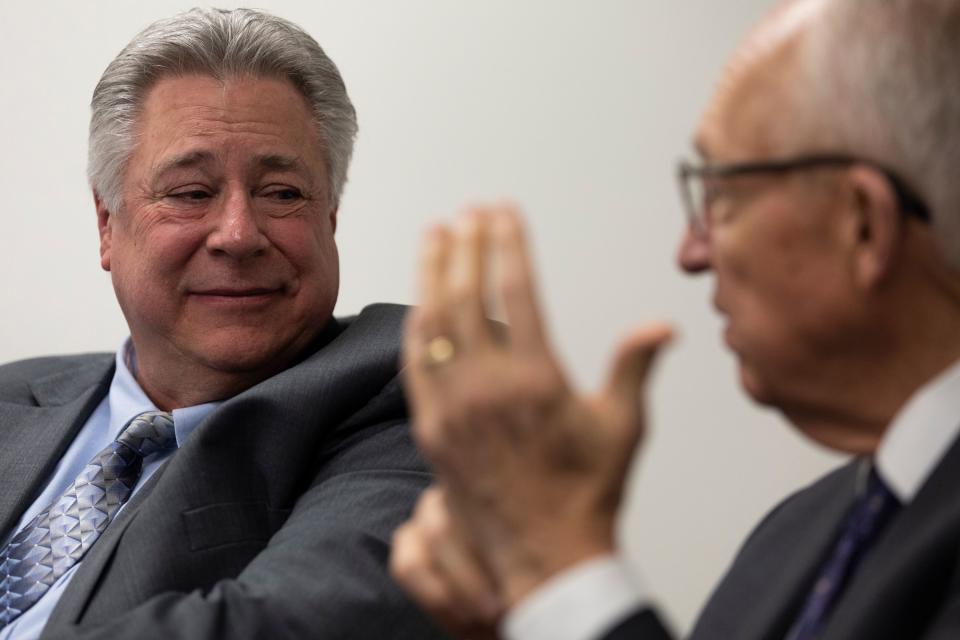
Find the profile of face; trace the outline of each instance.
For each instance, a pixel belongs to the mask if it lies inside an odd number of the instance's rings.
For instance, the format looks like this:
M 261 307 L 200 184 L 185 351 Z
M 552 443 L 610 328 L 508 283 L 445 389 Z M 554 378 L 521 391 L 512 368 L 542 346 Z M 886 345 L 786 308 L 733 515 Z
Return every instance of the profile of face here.
M 779 174 L 766 174 L 721 178 L 708 185 L 710 230 L 702 235 L 689 228 L 678 249 L 678 265 L 688 273 L 712 272 L 715 278 L 714 305 L 725 320 L 724 340 L 737 357 L 744 389 L 757 401 L 782 408 L 813 407 L 831 396 L 830 362 L 855 342 L 859 319 L 853 301 L 848 260 L 849 228 L 842 225 L 833 184 L 841 172 L 829 169 Z M 699 124 L 695 144 L 705 163 L 719 164 L 773 160 L 813 150 L 783 146 L 795 106 L 789 85 L 793 70 L 790 49 L 786 46 L 742 59 L 731 66 Z
M 136 144 L 122 179 L 122 211 L 110 212 L 97 200 L 102 267 L 110 272 L 118 300 L 129 326 L 141 373 L 174 379 L 179 368 L 264 378 L 287 366 L 317 334 L 334 310 L 339 284 L 338 254 L 334 238 L 337 211 L 331 203 L 323 153 L 308 103 L 288 81 L 248 77 L 219 80 L 204 75 L 163 78 L 147 92 L 138 124 Z

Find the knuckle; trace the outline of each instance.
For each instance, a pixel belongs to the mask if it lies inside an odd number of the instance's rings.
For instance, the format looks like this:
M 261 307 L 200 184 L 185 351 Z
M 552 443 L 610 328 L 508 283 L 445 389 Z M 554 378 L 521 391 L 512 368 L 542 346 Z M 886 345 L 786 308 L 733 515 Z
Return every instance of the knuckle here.
M 433 306 L 425 312 L 423 320 L 421 324 L 420 331 L 421 337 L 425 339 L 429 339 L 444 331 L 447 321 L 445 312 L 437 306 Z
M 465 274 L 459 274 L 454 276 L 448 285 L 447 295 L 452 307 L 460 308 L 476 303 L 478 293 L 474 286 L 472 281 L 467 278 Z
M 422 593 L 420 600 L 422 606 L 434 617 L 440 620 L 447 626 L 453 628 L 459 628 L 461 625 L 458 614 L 458 607 L 446 590 L 440 589 Z
M 411 432 L 418 444 L 423 444 L 434 438 L 438 427 L 434 418 L 429 414 L 423 412 L 411 421 Z
M 450 523 L 445 509 L 439 508 L 430 508 L 428 504 L 428 508 L 423 513 L 422 525 L 423 537 L 426 543 L 430 545 L 436 545 L 445 539 L 450 534 Z
M 515 393 L 534 406 L 545 406 L 553 404 L 564 395 L 565 389 L 563 378 L 558 369 L 550 359 L 545 357 L 532 357 L 515 369 L 516 382 L 514 386 Z
M 529 295 L 525 277 L 521 274 L 512 271 L 503 274 L 500 283 L 502 295 L 506 298 L 511 300 L 522 299 L 526 299 Z
M 468 416 L 475 415 L 489 410 L 494 405 L 501 401 L 486 382 L 478 382 L 464 389 L 460 398 L 461 411 L 461 415 Z
M 437 302 L 421 305 L 409 313 L 405 325 L 405 332 L 409 335 L 418 336 L 424 339 L 428 339 L 443 333 L 447 324 L 447 315 L 443 306 Z
M 426 317 L 430 312 L 423 306 L 413 308 L 409 311 L 404 319 L 404 332 L 408 334 L 415 334 L 421 331 Z
M 437 509 L 441 509 L 445 507 L 445 502 L 443 493 L 436 485 L 429 487 L 420 495 L 418 507 L 420 509 L 427 509 L 432 510 Z
M 423 452 L 431 458 L 443 457 L 446 451 L 446 439 L 444 436 L 444 427 L 443 422 L 434 417 L 420 417 L 413 421 L 412 428 L 412 433 L 416 442 Z
M 401 528 L 396 531 L 393 537 L 392 548 L 389 561 L 390 570 L 392 575 L 402 582 L 410 581 L 418 572 L 418 568 L 422 565 L 422 554 L 418 545 L 415 541 L 415 535 L 408 529 Z

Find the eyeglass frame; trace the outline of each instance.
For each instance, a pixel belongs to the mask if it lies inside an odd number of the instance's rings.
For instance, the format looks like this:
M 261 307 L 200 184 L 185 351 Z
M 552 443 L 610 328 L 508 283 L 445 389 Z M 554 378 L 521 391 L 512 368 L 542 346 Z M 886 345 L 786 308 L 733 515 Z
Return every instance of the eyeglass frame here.
M 929 224 L 931 217 L 930 209 L 920 196 L 916 194 L 896 172 L 874 161 L 857 156 L 841 154 L 812 154 L 780 159 L 736 163 L 695 165 L 686 160 L 679 160 L 677 167 L 677 179 L 688 222 L 691 228 L 705 236 L 708 232 L 706 205 L 694 203 L 694 195 L 689 183 L 693 179 L 702 180 L 709 177 L 728 178 L 768 173 L 781 174 L 795 171 L 834 166 L 864 165 L 881 173 L 892 187 L 902 214 Z

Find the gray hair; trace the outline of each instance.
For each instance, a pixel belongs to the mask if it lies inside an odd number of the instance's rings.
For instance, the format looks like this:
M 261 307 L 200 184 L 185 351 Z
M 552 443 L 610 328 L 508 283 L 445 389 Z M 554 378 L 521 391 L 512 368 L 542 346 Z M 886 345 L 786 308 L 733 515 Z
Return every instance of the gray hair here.
M 826 4 L 825 13 L 810 34 L 807 58 L 813 102 L 833 146 L 870 157 L 896 169 L 931 207 L 934 231 L 946 261 L 960 270 L 960 71 L 960 3 L 955 0 L 835 0 Z
M 146 93 L 160 78 L 201 73 L 221 80 L 231 76 L 249 75 L 286 79 L 304 96 L 312 108 L 315 125 L 324 149 L 331 206 L 338 204 L 346 179 L 357 129 L 356 114 L 338 70 L 312 37 L 293 23 L 266 13 L 252 10 L 193 9 L 168 19 L 157 21 L 138 34 L 106 68 L 93 94 L 89 141 L 88 175 L 91 186 L 111 212 L 118 213 L 122 207 L 122 181 L 125 168 L 135 144 L 135 128 Z

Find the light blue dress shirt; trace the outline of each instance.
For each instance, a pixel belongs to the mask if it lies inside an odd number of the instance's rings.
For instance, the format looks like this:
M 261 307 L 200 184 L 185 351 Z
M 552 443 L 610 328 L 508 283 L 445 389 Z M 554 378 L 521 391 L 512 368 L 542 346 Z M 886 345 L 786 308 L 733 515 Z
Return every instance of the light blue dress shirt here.
M 36 515 L 48 506 L 68 488 L 91 459 L 115 439 L 129 422 L 140 413 L 157 410 L 138 384 L 131 369 L 135 371 L 136 365 L 132 345 L 128 338 L 118 351 L 116 358 L 116 370 L 107 395 L 90 416 L 60 460 L 42 493 L 27 509 L 13 529 L 3 533 L 1 548 Z M 67 571 L 36 603 L 16 620 L 0 630 L 0 640 L 31 640 L 39 637 L 50 615 L 73 576 L 82 563 L 82 559 Z M 208 403 L 191 407 L 173 410 L 174 427 L 178 448 L 182 446 L 192 432 L 220 403 Z M 135 494 L 151 476 L 176 450 L 151 455 L 144 459 L 141 476 L 131 495 Z

